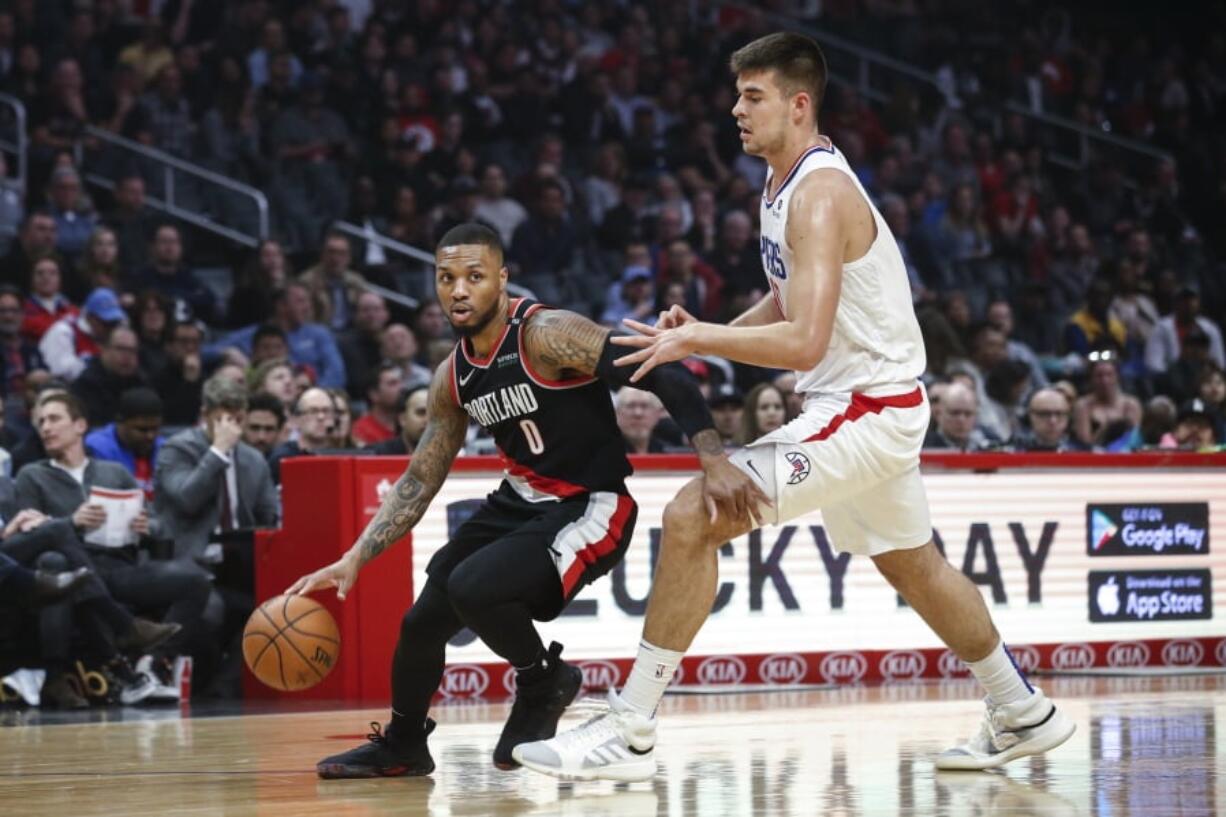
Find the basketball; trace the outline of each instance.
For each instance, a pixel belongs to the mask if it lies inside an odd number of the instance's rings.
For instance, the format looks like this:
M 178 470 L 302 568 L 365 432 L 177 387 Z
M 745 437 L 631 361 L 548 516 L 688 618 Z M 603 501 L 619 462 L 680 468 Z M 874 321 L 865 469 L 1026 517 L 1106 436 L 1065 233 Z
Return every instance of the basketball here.
M 270 687 L 284 691 L 298 691 L 313 687 L 325 678 L 336 664 L 340 647 L 338 628 L 334 618 L 321 604 L 305 596 L 284 595 L 268 599 L 254 611 L 245 626 L 242 645 L 246 665 L 259 680 Z

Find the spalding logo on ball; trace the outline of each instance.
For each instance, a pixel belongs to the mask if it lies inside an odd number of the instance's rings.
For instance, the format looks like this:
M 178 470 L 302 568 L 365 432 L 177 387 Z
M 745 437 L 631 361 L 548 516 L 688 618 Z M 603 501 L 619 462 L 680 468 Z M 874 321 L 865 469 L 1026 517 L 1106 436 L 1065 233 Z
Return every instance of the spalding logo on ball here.
M 253 612 L 244 629 L 242 646 L 246 665 L 259 680 L 270 687 L 284 691 L 298 691 L 313 687 L 325 678 L 338 661 L 340 643 L 337 624 L 327 609 L 314 600 L 304 596 L 283 595 L 269 599 Z

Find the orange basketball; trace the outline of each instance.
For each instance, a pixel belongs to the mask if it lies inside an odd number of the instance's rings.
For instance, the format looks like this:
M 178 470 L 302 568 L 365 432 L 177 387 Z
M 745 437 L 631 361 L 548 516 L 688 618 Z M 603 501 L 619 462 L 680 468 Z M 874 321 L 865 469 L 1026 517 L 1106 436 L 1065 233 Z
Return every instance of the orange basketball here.
M 285 691 L 296 691 L 310 688 L 324 679 L 336 664 L 340 646 L 337 624 L 327 609 L 317 602 L 305 596 L 284 595 L 269 599 L 253 612 L 244 629 L 242 646 L 246 665 L 257 678 L 268 686 Z

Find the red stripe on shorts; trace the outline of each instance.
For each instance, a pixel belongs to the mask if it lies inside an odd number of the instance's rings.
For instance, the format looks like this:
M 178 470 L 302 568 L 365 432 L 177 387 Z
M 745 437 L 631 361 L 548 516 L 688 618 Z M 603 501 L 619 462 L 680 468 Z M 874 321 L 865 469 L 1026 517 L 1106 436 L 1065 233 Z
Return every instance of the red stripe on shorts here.
M 560 479 L 549 477 L 539 474 L 530 468 L 512 460 L 500 450 L 499 453 L 504 462 L 504 466 L 508 474 L 524 479 L 535 490 L 560 498 L 566 498 L 588 492 L 589 489 Z
M 884 408 L 913 408 L 923 404 L 923 390 L 918 387 L 914 391 L 903 394 L 880 397 L 872 397 L 857 393 L 852 394 L 850 405 L 846 411 L 832 418 L 828 424 L 815 434 L 807 438 L 802 442 L 812 442 L 823 441 L 829 438 L 846 422 L 854 422 L 866 414 L 880 414 Z
M 567 570 L 562 579 L 564 597 L 569 595 L 582 575 L 583 571 L 599 559 L 615 550 L 622 537 L 624 528 L 634 506 L 633 500 L 627 495 L 618 495 L 616 508 L 611 516 L 606 535 L 575 553 L 575 559 Z

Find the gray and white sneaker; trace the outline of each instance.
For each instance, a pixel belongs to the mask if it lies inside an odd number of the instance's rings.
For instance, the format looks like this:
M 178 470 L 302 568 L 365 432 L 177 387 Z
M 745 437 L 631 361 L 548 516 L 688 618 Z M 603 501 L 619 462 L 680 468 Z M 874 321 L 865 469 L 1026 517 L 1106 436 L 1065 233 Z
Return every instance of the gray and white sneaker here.
M 1032 695 L 1023 701 L 1005 705 L 994 705 L 990 699 L 985 699 L 987 710 L 979 732 L 966 743 L 942 752 L 936 759 L 936 768 L 943 770 L 980 770 L 998 767 L 1017 758 L 1043 753 L 1064 743 L 1075 732 L 1075 724 L 1048 699 L 1036 686 Z
M 576 705 L 575 710 L 595 715 L 579 726 L 557 735 L 549 740 L 520 744 L 513 749 L 512 755 L 524 768 L 564 779 L 593 780 L 597 779 L 630 782 L 649 780 L 656 774 L 654 750 L 656 719 L 645 717 L 633 711 L 610 688 L 607 704 L 585 700 Z

